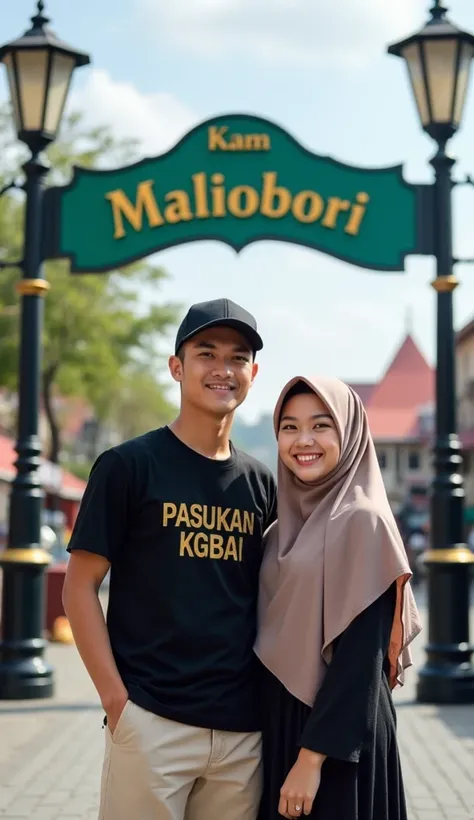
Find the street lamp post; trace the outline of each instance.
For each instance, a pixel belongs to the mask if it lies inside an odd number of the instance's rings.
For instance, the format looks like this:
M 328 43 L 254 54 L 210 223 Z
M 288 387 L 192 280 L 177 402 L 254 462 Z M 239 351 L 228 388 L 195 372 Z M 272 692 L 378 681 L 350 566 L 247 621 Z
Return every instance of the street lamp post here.
M 42 274 L 41 242 L 44 177 L 49 167 L 40 160 L 41 152 L 56 138 L 74 68 L 89 63 L 89 57 L 62 43 L 47 26 L 49 20 L 44 15 L 44 2 L 40 0 L 31 27 L 21 38 L 0 48 L 0 61 L 6 65 L 15 125 L 19 139 L 28 146 L 32 155 L 24 166 L 26 199 L 24 257 L 21 264 L 23 276 L 16 287 L 22 299 L 18 391 L 18 427 L 16 472 L 10 498 L 9 537 L 7 549 L 0 553 L 0 567 L 3 571 L 0 655 L 0 699 L 46 698 L 52 696 L 54 685 L 52 668 L 44 659 L 45 642 L 43 638 L 45 569 L 49 562 L 49 554 L 41 548 L 40 537 L 43 494 L 39 473 L 41 450 L 39 436 L 39 410 L 43 300 L 49 287 Z
M 453 274 L 452 219 L 452 169 L 455 161 L 446 152 L 447 143 L 460 126 L 474 50 L 474 36 L 455 27 L 446 16 L 447 11 L 441 0 L 435 0 L 428 23 L 418 33 L 389 47 L 389 53 L 403 58 L 406 63 L 422 127 L 437 142 L 437 151 L 431 161 L 435 175 L 433 191 L 433 230 L 436 252 L 436 277 L 432 284 L 437 294 L 436 436 L 434 448 L 434 476 L 431 501 L 431 547 L 424 556 L 428 572 L 428 601 L 429 611 L 427 659 L 419 674 L 417 693 L 418 701 L 428 703 L 474 703 L 474 668 L 471 661 L 473 649 L 470 643 L 469 624 L 469 600 L 470 570 L 474 557 L 464 542 L 464 497 L 461 448 L 457 433 L 455 378 L 455 337 L 453 319 L 453 292 L 459 282 Z

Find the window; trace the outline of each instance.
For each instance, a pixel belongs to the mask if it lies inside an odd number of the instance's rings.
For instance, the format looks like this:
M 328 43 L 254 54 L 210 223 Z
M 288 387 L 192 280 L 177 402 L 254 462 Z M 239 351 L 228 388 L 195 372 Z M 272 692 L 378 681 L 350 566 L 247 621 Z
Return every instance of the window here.
M 382 470 L 386 469 L 387 463 L 386 452 L 382 450 L 381 451 L 377 451 L 377 453 L 380 469 Z
M 411 450 L 408 455 L 408 466 L 409 470 L 415 471 L 420 469 L 420 455 L 418 451 Z

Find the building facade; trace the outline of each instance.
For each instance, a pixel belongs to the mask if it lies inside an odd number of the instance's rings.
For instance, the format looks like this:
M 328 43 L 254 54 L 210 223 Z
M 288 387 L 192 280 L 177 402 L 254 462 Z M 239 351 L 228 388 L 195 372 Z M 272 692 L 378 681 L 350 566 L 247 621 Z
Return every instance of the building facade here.
M 431 447 L 433 432 L 434 408 L 434 371 L 420 351 L 411 334 L 407 334 L 379 382 L 371 384 L 351 384 L 360 396 L 366 408 L 371 431 L 375 444 L 388 496 L 394 510 L 398 511 L 412 487 L 428 488 L 432 474 L 432 462 Z
M 459 435 L 463 449 L 464 465 L 464 479 L 466 499 L 466 516 L 468 523 L 474 523 L 474 318 L 464 326 L 458 333 L 456 339 L 456 387 Z

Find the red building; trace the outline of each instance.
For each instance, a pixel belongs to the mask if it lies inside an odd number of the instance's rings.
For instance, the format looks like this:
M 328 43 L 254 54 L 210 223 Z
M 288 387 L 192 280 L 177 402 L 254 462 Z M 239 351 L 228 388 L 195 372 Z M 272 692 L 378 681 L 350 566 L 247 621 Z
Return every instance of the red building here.
M 66 515 L 66 528 L 71 529 L 75 521 L 78 512 L 79 506 L 86 484 L 83 480 L 66 471 L 60 471 L 60 484 L 59 489 L 54 485 L 58 479 L 58 472 L 54 465 L 45 460 L 42 466 L 42 477 L 46 495 L 46 507 L 53 494 L 60 499 L 59 508 Z M 14 447 L 14 442 L 7 437 L 0 434 L 0 531 L 6 532 L 8 513 L 8 503 L 10 491 L 10 486 L 15 474 L 14 463 L 17 457 Z
M 412 336 L 408 333 L 379 382 L 371 384 L 351 384 L 360 396 L 367 410 L 370 428 L 374 439 L 388 495 L 395 509 L 403 501 L 410 486 L 418 485 L 427 486 L 431 478 L 431 455 L 430 451 L 433 429 L 435 386 L 435 371 L 429 364 L 416 344 Z

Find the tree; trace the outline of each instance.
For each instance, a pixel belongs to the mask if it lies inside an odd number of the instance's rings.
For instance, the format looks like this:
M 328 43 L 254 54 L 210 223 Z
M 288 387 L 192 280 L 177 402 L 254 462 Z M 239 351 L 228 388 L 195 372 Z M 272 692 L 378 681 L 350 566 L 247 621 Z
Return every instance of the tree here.
M 109 274 L 70 275 L 67 261 L 53 261 L 45 264 L 45 276 L 52 286 L 45 300 L 45 317 L 42 378 L 42 399 L 50 430 L 50 459 L 57 464 L 61 450 L 61 425 L 55 405 L 55 395 L 74 395 L 86 397 L 99 419 L 104 420 L 117 415 L 117 403 L 123 401 L 130 406 L 133 389 L 139 382 L 143 401 L 149 402 L 149 408 L 140 408 L 141 419 L 159 408 L 161 415 L 169 418 L 172 410 L 159 379 L 159 371 L 162 364 L 159 342 L 176 319 L 176 305 L 157 303 L 154 299 L 166 274 L 164 270 L 145 261 Z M 136 157 L 136 144 L 131 141 L 116 141 L 107 128 L 86 129 L 79 114 L 67 118 L 61 138 L 47 151 L 51 168 L 47 183 L 62 184 L 67 181 L 73 165 L 100 167 L 124 165 Z M 0 385 L 15 388 L 17 378 L 19 329 L 18 302 L 14 287 L 19 275 L 17 268 L 5 268 L 0 279 Z M 15 191 L 0 198 L 0 260 L 19 259 L 22 250 L 23 204 Z M 0 184 L 20 175 L 24 154 L 16 148 L 8 112 L 0 109 Z
M 127 375 L 111 415 L 111 419 L 115 427 L 124 439 L 135 437 L 168 421 L 173 414 L 175 409 L 163 392 L 156 389 L 156 378 L 140 365 Z

